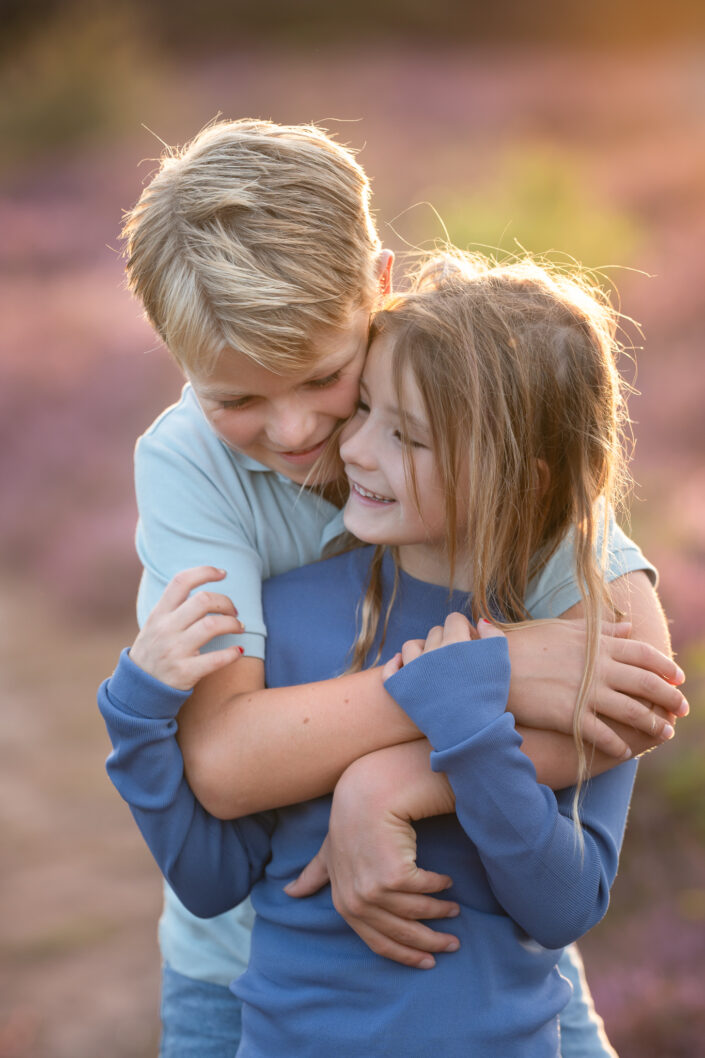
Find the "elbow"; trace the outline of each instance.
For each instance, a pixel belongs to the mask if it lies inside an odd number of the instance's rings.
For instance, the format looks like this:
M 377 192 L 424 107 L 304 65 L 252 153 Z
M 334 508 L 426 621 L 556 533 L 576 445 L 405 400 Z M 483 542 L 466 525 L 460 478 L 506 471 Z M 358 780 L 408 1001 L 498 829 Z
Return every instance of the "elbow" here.
M 249 814 L 250 809 L 232 788 L 233 767 L 225 768 L 220 760 L 216 758 L 212 751 L 191 750 L 188 756 L 184 755 L 185 774 L 188 783 L 195 797 L 208 813 L 219 820 L 229 820 Z
M 609 901 L 609 896 L 606 901 L 598 900 L 580 914 L 580 908 L 570 907 L 565 909 L 565 914 L 548 922 L 537 923 L 534 928 L 528 930 L 530 936 L 545 948 L 553 950 L 563 948 L 577 941 L 586 934 L 603 918 L 606 913 Z

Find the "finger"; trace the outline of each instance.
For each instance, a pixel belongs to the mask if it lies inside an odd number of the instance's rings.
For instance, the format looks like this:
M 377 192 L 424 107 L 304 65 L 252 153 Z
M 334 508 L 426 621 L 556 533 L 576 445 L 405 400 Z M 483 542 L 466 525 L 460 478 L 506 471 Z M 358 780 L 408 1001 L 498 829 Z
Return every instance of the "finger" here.
M 499 628 L 484 618 L 479 618 L 477 625 L 477 630 L 481 639 L 497 638 L 502 637 L 506 638 L 505 633 Z
M 165 589 L 159 602 L 155 607 L 155 611 L 168 612 L 175 609 L 183 603 L 194 589 L 205 583 L 220 581 L 226 575 L 225 571 L 211 566 L 199 566 L 179 572 L 174 576 Z
M 455 935 L 438 930 L 434 930 L 420 922 L 399 917 L 375 907 L 373 917 L 364 921 L 355 915 L 345 919 L 361 937 L 363 931 L 374 934 L 376 943 L 391 943 L 407 949 L 414 949 L 421 952 L 432 953 L 455 951 L 461 946 Z
M 581 735 L 588 748 L 592 745 L 596 749 L 617 760 L 627 760 L 633 755 L 627 743 L 607 724 L 597 716 L 587 711 L 583 715 L 581 726 Z
M 402 654 L 398 651 L 384 666 L 382 672 L 383 681 L 387 680 L 402 668 Z
M 358 935 L 370 950 L 383 957 L 409 967 L 426 970 L 434 967 L 436 963 L 435 958 L 429 953 L 420 949 L 405 946 L 391 940 L 383 934 L 367 926 L 363 923 L 358 924 L 352 919 L 346 919 L 347 923 Z
M 208 614 L 180 633 L 178 640 L 179 648 L 185 657 L 197 654 L 203 646 L 218 636 L 229 635 L 239 635 L 243 630 L 243 626 L 238 618 L 214 614 Z
M 208 614 L 222 614 L 237 618 L 238 612 L 230 598 L 224 594 L 205 590 L 195 592 L 174 611 L 173 615 L 175 626 L 183 629 L 187 628 L 203 617 Z
M 613 622 L 603 621 L 601 624 L 601 634 L 619 638 L 627 638 L 631 635 L 632 629 L 632 624 L 628 621 Z
M 471 638 L 471 625 L 467 618 L 460 612 L 454 611 L 447 616 L 444 625 L 444 633 L 443 640 L 444 644 L 460 642 L 468 642 Z
M 425 641 L 419 639 L 417 640 L 410 640 L 404 643 L 402 649 L 402 659 L 403 665 L 407 665 L 422 655 Z
M 453 918 L 459 914 L 459 905 L 451 900 L 446 900 L 422 894 L 389 891 L 382 896 L 376 906 L 399 918 L 404 918 L 408 920 L 423 920 Z
M 603 670 L 606 681 L 609 687 L 630 698 L 647 702 L 653 706 L 657 706 L 677 716 L 686 716 L 689 710 L 687 701 L 679 689 L 670 682 L 653 672 L 634 666 L 617 662 L 610 665 Z M 601 712 L 605 711 L 600 699 L 599 707 Z M 621 715 L 613 718 L 622 720 Z
M 643 642 L 626 639 L 611 640 L 611 649 L 608 653 L 615 659 L 638 668 L 646 669 L 672 684 L 677 686 L 685 681 L 685 675 L 680 667 L 671 659 L 651 645 Z
M 431 628 L 428 633 L 424 645 L 424 652 L 428 652 L 438 648 L 443 645 L 444 635 L 444 630 L 442 626 L 436 625 Z
M 193 687 L 198 681 L 240 659 L 244 652 L 242 647 L 234 645 L 219 650 L 201 654 L 190 660 L 189 666 L 194 676 L 190 686 Z
M 673 737 L 674 733 L 673 721 L 675 717 L 669 712 L 650 707 L 650 704 L 617 692 L 607 692 L 600 702 L 600 713 L 607 717 L 661 741 L 666 741 Z
M 326 861 L 319 851 L 294 880 L 283 887 L 288 896 L 302 898 L 313 894 L 329 883 L 329 874 Z

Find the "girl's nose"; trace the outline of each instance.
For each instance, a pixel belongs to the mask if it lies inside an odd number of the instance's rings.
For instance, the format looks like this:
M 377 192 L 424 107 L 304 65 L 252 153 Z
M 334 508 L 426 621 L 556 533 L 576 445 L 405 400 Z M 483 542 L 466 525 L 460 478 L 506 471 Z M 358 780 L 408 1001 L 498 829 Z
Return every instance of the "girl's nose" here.
M 348 424 L 343 432 L 340 447 L 340 455 L 344 463 L 371 469 L 376 465 L 376 460 L 374 440 L 374 432 L 371 426 L 369 418 L 362 421 L 356 417 Z

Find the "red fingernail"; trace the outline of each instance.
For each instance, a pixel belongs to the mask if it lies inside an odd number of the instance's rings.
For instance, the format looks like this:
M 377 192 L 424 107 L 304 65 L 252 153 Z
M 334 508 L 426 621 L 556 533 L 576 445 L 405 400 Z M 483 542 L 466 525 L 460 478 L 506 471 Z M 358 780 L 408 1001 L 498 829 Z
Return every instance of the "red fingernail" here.
M 242 646 L 238 646 L 238 648 L 240 652 L 241 655 L 244 654 L 244 649 Z

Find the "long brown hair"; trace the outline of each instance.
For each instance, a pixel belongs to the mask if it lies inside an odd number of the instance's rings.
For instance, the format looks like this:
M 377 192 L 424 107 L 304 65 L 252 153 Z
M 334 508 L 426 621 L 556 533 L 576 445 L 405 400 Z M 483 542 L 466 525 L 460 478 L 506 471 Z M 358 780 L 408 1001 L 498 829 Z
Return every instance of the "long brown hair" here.
M 393 338 L 393 372 L 403 421 L 403 375 L 411 369 L 424 402 L 446 508 L 446 543 L 452 582 L 459 562 L 472 588 L 472 616 L 509 624 L 529 619 L 524 602 L 530 580 L 539 573 L 567 534 L 573 538 L 576 579 L 583 599 L 587 628 L 586 666 L 575 712 L 574 730 L 582 777 L 586 772 L 585 750 L 578 732 L 596 662 L 601 616 L 609 603 L 604 580 L 610 512 L 626 484 L 623 431 L 626 420 L 620 377 L 616 367 L 618 314 L 597 282 L 576 267 L 567 271 L 526 256 L 502 265 L 484 256 L 453 251 L 434 256 L 420 268 L 408 292 L 391 298 L 372 320 L 372 338 L 381 334 Z M 381 620 L 378 560 L 363 605 L 363 627 L 355 647 L 351 668 L 361 668 L 375 638 Z M 413 465 L 406 466 L 415 491 Z

